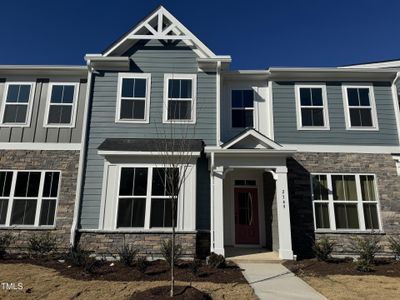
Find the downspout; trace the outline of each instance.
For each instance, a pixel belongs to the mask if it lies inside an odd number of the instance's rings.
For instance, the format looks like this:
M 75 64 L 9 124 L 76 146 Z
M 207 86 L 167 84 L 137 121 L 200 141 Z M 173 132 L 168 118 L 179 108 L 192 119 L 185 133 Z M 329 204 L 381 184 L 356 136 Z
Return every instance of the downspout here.
M 220 146 L 221 136 L 221 131 L 220 112 L 220 105 L 221 85 L 221 61 L 217 61 L 216 74 L 216 146 Z
M 80 201 L 82 197 L 82 190 L 84 170 L 86 154 L 87 149 L 86 144 L 87 128 L 89 113 L 89 104 L 91 91 L 92 79 L 92 68 L 90 65 L 90 60 L 87 61 L 88 72 L 86 94 L 85 101 L 85 105 L 83 119 L 82 133 L 79 163 L 77 182 L 76 189 L 76 196 L 74 208 L 74 212 L 72 225 L 71 229 L 70 242 L 71 247 L 75 247 L 75 242 L 76 232 L 78 228 L 78 222 L 80 206 Z
M 210 235 L 211 251 L 214 251 L 215 247 L 214 238 L 214 178 L 213 174 L 214 166 L 214 152 L 211 152 L 211 156 L 210 173 L 210 183 L 211 187 L 210 200 L 210 210 L 211 218 L 210 223 L 211 221 L 210 227 L 211 225 Z
M 221 61 L 217 61 L 216 72 L 216 147 L 220 146 L 221 137 L 220 126 L 221 128 L 220 117 L 220 111 L 221 77 Z M 214 173 L 215 156 L 214 152 L 211 152 L 210 176 L 210 184 L 211 188 L 210 199 L 210 216 L 211 214 L 210 223 L 210 228 L 211 226 L 210 235 L 211 251 L 214 251 L 215 248 L 214 233 L 214 178 L 213 171 Z
M 396 83 L 400 77 L 400 72 L 397 72 L 396 76 L 393 81 L 392 84 L 392 96 L 394 104 L 395 113 L 397 129 L 399 146 L 400 144 L 400 111 L 398 95 L 398 91 L 396 85 Z

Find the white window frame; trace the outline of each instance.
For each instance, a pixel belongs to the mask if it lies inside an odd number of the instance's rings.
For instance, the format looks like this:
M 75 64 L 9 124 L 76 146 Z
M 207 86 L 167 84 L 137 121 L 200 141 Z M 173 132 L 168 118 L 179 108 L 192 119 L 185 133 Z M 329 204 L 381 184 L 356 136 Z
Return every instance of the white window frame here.
M 189 124 L 195 124 L 196 120 L 197 92 L 197 74 L 164 74 L 164 79 L 163 102 L 163 107 L 164 105 L 163 114 L 163 123 Z M 174 100 L 179 101 L 179 100 L 186 101 L 191 101 L 191 119 L 185 120 L 178 120 L 176 119 L 172 120 L 168 120 L 168 104 L 169 100 Z M 169 80 L 176 80 L 192 80 L 192 98 L 173 98 L 169 99 L 168 95 L 169 93 Z
M 59 170 L 13 170 L 1 169 L 0 172 L 12 172 L 13 174 L 11 186 L 10 193 L 9 197 L 1 197 L 9 200 L 8 204 L 5 224 L 0 225 L 0 229 L 5 228 L 37 229 L 52 229 L 56 228 L 58 209 L 60 191 L 62 178 L 62 172 Z M 56 202 L 54 217 L 54 225 L 39 225 L 41 208 L 42 204 L 42 200 L 50 200 L 55 198 L 53 197 L 43 197 L 43 192 L 45 177 L 46 172 L 59 172 L 59 179 L 57 191 Z M 28 225 L 18 224 L 10 225 L 11 219 L 12 209 L 14 201 L 19 199 L 26 200 L 37 200 L 35 216 L 35 220 L 33 225 Z M 15 189 L 18 172 L 41 172 L 40 179 L 39 188 L 37 197 L 19 197 L 15 196 Z
M 310 173 L 310 189 L 313 213 L 314 227 L 315 232 L 320 233 L 330 232 L 341 233 L 345 233 L 358 232 L 362 233 L 374 231 L 375 232 L 383 232 L 381 219 L 380 200 L 376 175 L 371 173 Z M 348 175 L 355 176 L 357 196 L 357 201 L 348 201 L 334 200 L 333 197 L 332 175 Z M 336 229 L 336 222 L 334 208 L 335 203 L 357 204 L 357 208 L 359 225 L 359 229 Z M 313 181 L 313 175 L 325 175 L 327 178 L 328 200 L 314 200 Z M 374 176 L 375 192 L 375 197 L 376 201 L 363 201 L 361 187 L 360 176 Z M 366 229 L 363 204 L 367 204 L 372 203 L 377 205 L 378 225 L 380 229 Z M 315 203 L 328 203 L 328 209 L 330 228 L 317 228 L 316 224 Z
M 345 122 L 346 126 L 346 130 L 363 131 L 377 131 L 379 130 L 377 113 L 376 106 L 375 98 L 374 89 L 372 84 L 342 84 L 342 92 L 344 108 Z M 350 88 L 368 88 L 370 97 L 370 106 L 361 106 L 361 108 L 370 108 L 371 112 L 372 126 L 351 126 L 350 113 L 350 108 L 360 108 L 360 106 L 348 106 L 348 94 L 346 90 Z
M 35 93 L 36 82 L 26 81 L 27 82 L 21 81 L 9 81 L 11 82 L 6 82 L 5 85 L 1 107 L 1 113 L 0 126 L 3 127 L 29 127 L 31 123 L 31 118 L 33 106 L 33 102 Z M 26 122 L 22 123 L 4 123 L 4 119 L 6 103 L 7 96 L 10 84 L 11 85 L 31 85 L 29 99 L 27 104 L 27 111 Z M 15 102 L 10 102 L 6 104 L 12 104 Z
M 297 121 L 297 130 L 309 130 L 313 131 L 324 130 L 330 130 L 329 117 L 327 94 L 326 84 L 310 84 L 296 83 L 295 86 L 296 113 Z M 302 126 L 302 108 L 322 108 L 323 110 L 324 126 Z M 322 97 L 323 105 L 321 106 L 301 106 L 300 88 L 310 88 L 321 89 L 322 93 Z
M 48 89 L 47 96 L 45 114 L 44 119 L 43 126 L 47 128 L 75 128 L 76 122 L 76 114 L 78 103 L 79 87 L 79 83 L 63 82 L 50 82 L 48 85 Z M 49 124 L 48 121 L 49 114 L 51 103 L 51 99 L 52 91 L 54 86 L 72 86 L 74 87 L 74 91 L 73 100 L 72 104 L 68 103 L 58 103 L 54 105 L 61 106 L 72 106 L 71 113 L 71 120 L 69 124 Z
M 118 76 L 117 97 L 116 110 L 115 123 L 149 123 L 150 104 L 151 86 L 151 73 L 130 73 L 119 73 Z M 146 92 L 144 98 L 140 97 L 136 97 L 128 98 L 131 100 L 145 100 L 145 106 L 144 119 L 121 119 L 120 116 L 122 100 L 122 87 L 123 79 L 146 79 Z
M 115 202 L 114 220 L 113 221 L 112 230 L 116 231 L 137 232 L 145 231 L 152 232 L 150 231 L 163 232 L 168 232 L 173 231 L 171 227 L 150 227 L 151 213 L 151 202 L 152 198 L 161 198 L 165 200 L 166 196 L 152 196 L 152 186 L 153 170 L 156 168 L 164 168 L 164 166 L 151 164 L 118 164 L 118 171 L 117 185 L 115 190 L 115 194 L 113 198 Z M 146 195 L 140 196 L 135 197 L 138 198 L 146 198 L 145 211 L 144 227 L 117 227 L 118 221 L 119 195 L 120 184 L 121 182 L 121 168 L 148 168 L 147 187 Z M 183 200 L 184 188 L 185 184 L 183 184 L 179 195 L 178 196 L 177 204 L 176 227 L 177 231 L 181 230 L 184 214 Z M 102 185 L 107 185 L 108 178 Z M 182 173 L 181 167 L 178 168 L 181 175 L 181 171 Z M 188 166 L 193 168 L 194 166 Z
M 253 129 L 259 128 L 255 125 L 257 125 L 256 110 L 256 92 L 255 87 L 249 87 L 251 86 L 245 87 L 236 86 L 231 88 L 229 92 L 230 92 L 229 98 L 230 100 L 229 104 L 230 110 L 229 115 L 230 125 L 230 129 L 235 130 L 237 130 L 249 128 L 255 128 Z M 253 107 L 235 108 L 232 105 L 232 92 L 235 91 L 243 91 L 246 90 L 251 90 L 253 93 Z M 234 110 L 252 110 L 253 112 L 253 126 L 251 127 L 233 127 L 233 123 L 232 112 Z

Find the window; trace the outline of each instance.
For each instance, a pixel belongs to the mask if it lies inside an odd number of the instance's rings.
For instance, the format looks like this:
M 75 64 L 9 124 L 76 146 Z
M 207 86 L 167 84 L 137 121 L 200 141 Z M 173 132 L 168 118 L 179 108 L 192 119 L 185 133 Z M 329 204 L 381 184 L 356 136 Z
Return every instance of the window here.
M 164 122 L 189 123 L 195 123 L 196 109 L 196 75 L 184 74 L 165 74 L 164 81 L 164 103 L 165 107 L 164 116 Z
M 254 90 L 231 90 L 231 105 L 232 109 L 231 113 L 232 127 L 235 128 L 246 128 L 254 126 Z
M 0 171 L 0 226 L 52 226 L 54 225 L 60 179 L 60 172 L 48 171 Z
M 116 122 L 145 123 L 149 121 L 150 94 L 151 78 L 151 74 L 137 73 L 119 73 L 116 118 Z
M 256 186 L 256 180 L 235 180 L 235 186 Z
M 329 123 L 327 103 L 326 89 L 326 85 L 296 85 L 295 88 L 296 101 L 297 115 L 297 126 L 299 130 L 324 130 L 329 129 Z
M 177 205 L 176 196 L 175 199 L 172 194 L 177 192 L 177 186 L 179 182 L 179 173 L 178 169 L 153 168 L 152 185 L 151 214 L 150 227 L 172 227 L 172 202 L 174 198 L 175 200 L 174 211 L 174 223 L 176 227 Z M 172 187 L 171 182 L 174 182 L 174 188 Z
M 378 130 L 377 118 L 374 95 L 372 86 L 344 86 L 344 103 L 345 109 L 346 125 L 347 129 L 354 129 L 358 130 L 367 129 L 371 129 Z
M 380 230 L 378 211 L 378 204 L 375 180 L 375 175 L 338 174 L 312 174 L 312 193 L 314 209 L 315 229 L 321 229 L 344 230 Z
M 6 83 L 5 91 L 3 99 L 2 113 L 2 117 L 1 122 L 3 125 L 16 126 L 29 126 L 30 120 L 30 113 L 32 105 L 32 101 L 34 93 L 34 83 L 25 83 Z
M 45 117 L 44 127 L 74 127 L 75 123 L 75 118 L 77 103 L 78 87 L 78 83 L 50 83 L 49 85 L 48 100 Z
M 139 167 L 122 167 L 120 173 L 120 179 L 118 201 L 117 224 L 117 228 L 145 228 L 145 224 L 149 223 L 149 227 L 172 227 L 172 187 L 168 178 L 172 178 L 175 182 L 175 187 L 179 180 L 179 171 L 167 168 Z M 175 203 L 175 227 L 177 223 L 177 200 Z M 150 215 L 146 216 L 146 206 L 150 206 Z

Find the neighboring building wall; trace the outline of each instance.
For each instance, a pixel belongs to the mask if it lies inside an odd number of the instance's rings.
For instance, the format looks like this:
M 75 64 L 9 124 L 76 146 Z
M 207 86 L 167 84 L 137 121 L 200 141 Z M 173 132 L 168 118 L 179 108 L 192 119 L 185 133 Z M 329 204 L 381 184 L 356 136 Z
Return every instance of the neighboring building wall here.
M 297 130 L 296 115 L 296 106 L 294 82 L 273 82 L 274 137 L 276 142 L 287 144 L 317 144 L 340 145 L 398 145 L 397 129 L 392 97 L 391 83 L 373 83 L 379 129 L 378 131 L 374 131 L 346 130 L 342 91 L 341 82 L 328 82 L 326 83 L 330 130 Z
M 57 250 L 61 252 L 65 251 L 69 247 L 70 241 L 71 228 L 74 212 L 75 197 L 79 158 L 79 151 L 48 151 L 0 150 L 0 170 L 4 169 L 13 170 L 50 170 L 61 171 L 61 183 L 58 196 L 58 204 L 56 209 L 55 224 L 55 229 L 34 228 L 29 230 L 12 227 L 5 229 L 0 229 L 0 234 L 11 232 L 16 238 L 11 246 L 12 250 L 16 252 L 26 251 L 29 238 L 35 235 L 42 235 L 48 233 L 57 238 Z
M 372 173 L 376 174 L 377 186 L 379 197 L 379 202 L 381 213 L 382 228 L 384 232 L 382 236 L 382 243 L 385 247 L 384 251 L 388 252 L 387 243 L 387 235 L 400 235 L 400 187 L 399 183 L 400 179 L 397 174 L 394 161 L 390 154 L 362 154 L 340 153 L 297 153 L 287 161 L 288 171 L 288 179 L 291 219 L 292 235 L 294 253 L 301 257 L 310 255 L 312 240 L 327 237 L 336 242 L 334 250 L 336 254 L 346 254 L 351 253 L 350 243 L 352 238 L 361 234 L 351 233 L 345 234 L 341 233 L 321 234 L 314 234 L 314 228 L 310 181 L 310 173 Z
M 97 154 L 97 147 L 107 138 L 165 138 L 165 132 L 169 132 L 171 124 L 162 124 L 162 118 L 164 79 L 164 73 L 177 73 L 197 74 L 197 123 L 193 125 L 182 125 L 183 130 L 189 129 L 186 138 L 195 138 L 202 139 L 208 145 L 215 145 L 216 137 L 216 73 L 198 72 L 197 56 L 193 51 L 180 43 L 176 46 L 166 46 L 158 41 L 151 41 L 147 44 L 139 43 L 126 53 L 132 60 L 130 72 L 138 72 L 151 73 L 150 118 L 150 124 L 127 124 L 115 123 L 118 72 L 104 72 L 94 76 L 93 93 L 91 101 L 91 117 L 89 121 L 88 148 L 86 170 L 80 216 L 80 227 L 86 229 L 97 229 L 99 225 L 100 203 L 103 175 L 104 158 Z M 180 125 L 176 125 L 174 131 L 178 137 Z
M 0 79 L 0 108 L 4 98 L 4 92 L 5 82 L 11 82 L 15 81 L 22 82 L 35 82 L 35 93 L 32 105 L 32 112 L 30 126 L 24 127 L 0 127 L 0 143 L 8 142 L 21 143 L 19 142 L 33 143 L 81 143 L 81 136 L 85 102 L 86 86 L 86 79 L 72 78 L 52 78 L 14 77 Z M 49 82 L 80 82 L 79 87 L 78 101 L 77 105 L 75 127 L 73 128 L 47 128 L 43 126 L 44 122 L 44 118 L 47 102 Z

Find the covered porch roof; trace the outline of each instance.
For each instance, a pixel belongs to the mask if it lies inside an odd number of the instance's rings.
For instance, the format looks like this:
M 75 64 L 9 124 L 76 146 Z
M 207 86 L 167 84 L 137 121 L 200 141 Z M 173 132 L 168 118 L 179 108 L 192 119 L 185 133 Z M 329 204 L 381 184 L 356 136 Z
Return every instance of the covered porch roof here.
M 210 153 L 222 155 L 246 155 L 250 154 L 255 155 L 259 155 L 290 156 L 298 150 L 288 148 L 280 144 L 269 138 L 253 128 L 250 128 L 243 131 L 237 135 L 233 137 L 218 147 L 212 146 L 205 147 L 205 152 L 210 154 Z

